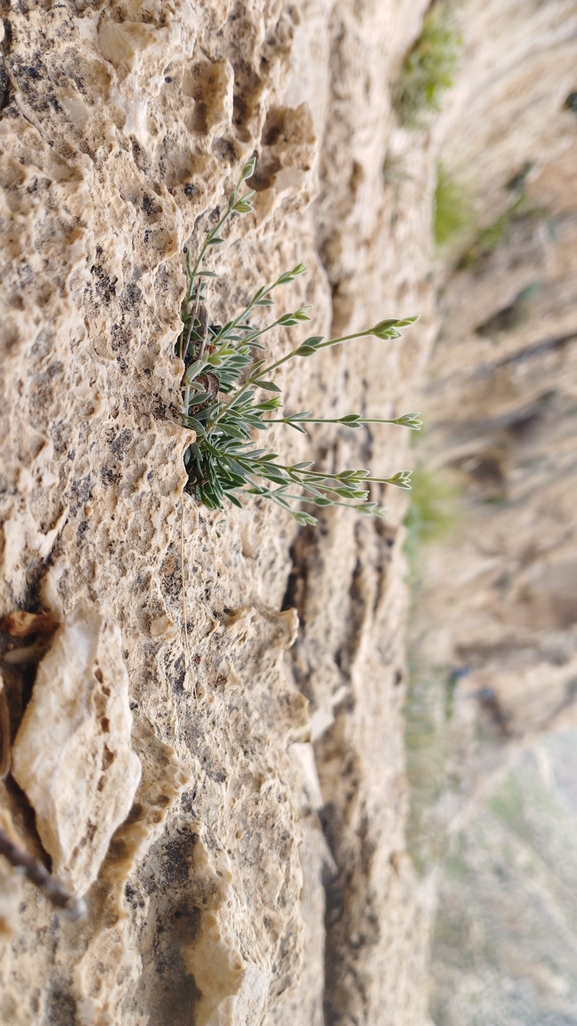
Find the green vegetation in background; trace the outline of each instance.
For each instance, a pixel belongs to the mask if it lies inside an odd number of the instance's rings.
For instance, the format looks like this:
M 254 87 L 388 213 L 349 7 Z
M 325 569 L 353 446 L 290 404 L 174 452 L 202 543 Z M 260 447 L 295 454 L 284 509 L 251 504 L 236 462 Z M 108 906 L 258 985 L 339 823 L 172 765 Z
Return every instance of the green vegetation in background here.
M 443 165 L 439 164 L 438 168 L 434 202 L 434 214 L 433 229 L 436 246 L 441 247 L 454 240 L 469 228 L 473 220 L 473 210 L 465 189 L 461 184 L 451 179 Z
M 406 728 L 407 770 L 411 796 L 407 833 L 408 849 L 418 870 L 423 873 L 444 856 L 446 847 L 446 831 L 443 816 L 438 814 L 439 803 L 448 788 L 449 726 L 453 713 L 453 699 L 458 676 L 446 668 L 426 666 L 417 654 L 411 661 L 405 714 Z M 415 598 L 418 594 L 423 545 L 448 539 L 459 523 L 461 491 L 446 471 L 429 471 L 421 467 L 414 471 L 410 506 L 405 519 L 407 530 L 405 549 L 409 566 L 409 581 Z
M 457 526 L 459 519 L 459 503 L 461 492 L 450 475 L 445 471 L 431 471 L 419 466 L 413 473 L 412 482 L 411 502 L 404 522 L 407 529 L 405 544 L 405 552 L 408 558 L 410 581 L 415 587 L 418 581 L 418 560 L 422 546 L 432 542 L 445 540 Z
M 446 0 L 438 0 L 426 15 L 420 35 L 404 61 L 394 98 L 395 107 L 404 124 L 412 128 L 422 127 L 426 122 L 426 115 L 440 111 L 442 95 L 453 83 L 462 41 L 455 22 L 452 7 Z

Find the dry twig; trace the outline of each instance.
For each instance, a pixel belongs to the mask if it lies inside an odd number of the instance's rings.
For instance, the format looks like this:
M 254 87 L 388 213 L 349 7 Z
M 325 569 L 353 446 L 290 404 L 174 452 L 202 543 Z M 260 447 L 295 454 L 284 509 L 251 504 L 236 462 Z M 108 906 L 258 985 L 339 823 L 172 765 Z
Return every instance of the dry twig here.
M 67 890 L 61 881 L 51 875 L 42 864 L 32 857 L 11 840 L 6 831 L 0 827 L 0 854 L 4 855 L 10 863 L 25 875 L 57 908 L 62 909 L 67 918 L 75 920 L 86 914 L 87 908 L 85 900 L 77 897 Z

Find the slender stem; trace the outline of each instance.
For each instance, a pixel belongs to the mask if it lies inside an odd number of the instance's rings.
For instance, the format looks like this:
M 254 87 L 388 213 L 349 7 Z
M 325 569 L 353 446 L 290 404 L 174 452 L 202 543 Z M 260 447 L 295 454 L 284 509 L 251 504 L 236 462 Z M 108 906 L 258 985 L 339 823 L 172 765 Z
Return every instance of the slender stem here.
M 182 493 L 181 498 L 181 531 L 180 548 L 181 570 L 182 605 L 184 634 L 185 642 L 184 648 L 185 668 L 187 674 L 191 671 L 192 663 L 190 648 L 190 643 L 188 629 L 188 615 L 187 610 L 186 587 L 184 545 L 185 525 L 184 521 L 185 517 L 184 508 L 184 497 Z M 193 681 L 193 694 L 194 696 L 195 686 Z
M 194 266 L 191 270 L 190 256 L 187 251 L 187 266 L 188 284 L 186 296 L 183 306 L 186 307 L 190 323 L 186 326 L 186 336 L 184 342 L 184 326 L 180 338 L 180 359 L 184 361 L 187 351 L 200 301 L 200 295 L 198 286 L 196 292 L 194 310 L 190 312 L 190 304 L 194 294 L 196 277 L 207 250 L 213 238 L 215 238 L 233 212 L 241 184 L 240 181 L 229 199 L 227 209 L 215 227 L 208 234 Z M 184 404 L 188 412 L 190 400 L 190 390 L 186 385 L 184 395 Z
M 365 331 L 358 332 L 321 343 L 315 346 L 316 350 L 337 345 L 349 340 L 370 335 L 370 332 Z M 272 372 L 292 358 L 296 356 L 302 344 L 274 363 L 262 369 L 257 376 L 261 377 L 265 374 Z
M 325 341 L 319 344 L 314 348 L 320 349 L 334 346 L 341 343 L 355 338 L 368 337 L 372 335 L 372 330 L 366 330 L 364 331 L 355 333 L 335 339 Z
M 342 424 L 345 426 L 353 426 L 348 424 L 341 418 L 332 419 L 314 418 L 305 418 L 299 417 L 295 418 L 287 417 L 289 418 L 272 419 L 268 419 L 262 422 L 267 424 L 272 423 L 303 424 L 301 423 L 330 424 Z M 399 421 L 392 419 L 384 419 L 360 418 L 354 422 L 355 425 L 360 424 L 380 423 L 383 424 L 397 424 Z
M 246 336 L 242 341 L 241 345 L 249 345 L 262 335 L 278 326 L 284 318 L 282 316 L 274 322 L 261 329 L 255 329 Z M 235 329 L 245 316 L 249 313 L 251 308 L 248 308 L 247 311 L 235 319 L 231 324 L 228 330 L 227 334 Z M 220 341 L 220 336 L 216 336 L 213 342 Z
M 238 193 L 241 184 L 240 181 L 229 200 L 227 209 L 215 227 L 208 233 L 204 244 L 200 252 L 193 269 L 190 278 L 190 282 L 193 283 L 206 252 L 213 238 L 217 237 L 219 232 L 233 212 L 233 209 L 237 199 Z M 191 296 L 192 293 L 192 287 L 189 286 Z
M 181 334 L 181 340 L 180 359 L 184 360 L 185 355 L 188 351 L 188 348 L 199 305 L 199 297 L 197 295 L 194 308 L 192 312 L 189 312 L 189 322 L 185 340 L 183 345 L 182 341 L 184 334 L 184 328 Z
M 76 919 L 86 914 L 86 904 L 83 899 L 77 897 L 69 892 L 60 880 L 50 874 L 43 865 L 14 843 L 4 830 L 0 828 L 0 853 L 5 856 L 12 865 L 21 870 L 28 879 L 40 889 L 53 905 L 63 910 L 70 919 Z
M 260 294 L 257 292 L 249 304 L 234 320 L 231 324 L 229 331 L 233 330 L 249 315 L 260 300 L 268 297 L 273 290 L 281 284 L 278 280 L 270 285 Z M 243 340 L 242 345 L 249 343 L 255 339 L 277 325 L 278 321 L 261 330 L 251 333 Z M 213 341 L 220 341 L 220 333 Z
M 299 469 L 292 466 L 275 463 L 266 463 L 262 465 L 264 470 L 268 466 L 272 466 L 278 469 L 291 473 L 296 473 L 301 477 L 305 476 L 318 482 L 327 481 L 335 481 L 342 487 L 352 487 L 365 483 L 380 483 L 387 484 L 391 483 L 392 479 L 379 478 L 371 476 L 362 477 L 358 480 L 348 480 L 336 474 L 317 472 L 303 468 Z M 306 488 L 306 482 L 302 483 Z M 246 456 L 250 456 L 249 452 Z
M 363 506 L 363 502 L 354 503 L 330 499 L 330 506 L 341 506 L 348 509 L 356 509 Z M 281 497 L 284 499 L 297 502 L 308 502 L 315 506 L 313 501 L 306 498 L 306 496 L 297 496 L 288 494 Z M 269 491 L 264 497 L 270 498 L 277 502 L 279 501 L 274 491 Z M 237 489 L 242 493 L 246 489 Z M 327 508 L 326 506 L 318 507 L 318 509 Z
M 297 355 L 298 351 L 301 347 L 302 343 L 283 357 L 267 367 L 260 368 L 256 375 L 249 375 L 245 383 L 231 398 L 218 413 L 216 417 L 209 422 L 208 427 L 213 428 L 219 421 L 233 401 L 243 396 L 256 381 L 262 378 L 265 374 L 269 374 L 274 371 Z M 317 349 L 333 346 L 356 338 L 369 336 L 371 332 L 364 331 L 355 333 L 332 340 L 316 346 Z
M 391 483 L 392 479 L 379 478 L 371 476 L 364 477 L 356 481 L 351 481 L 341 478 L 337 475 L 317 473 L 305 470 L 299 470 L 295 472 L 299 474 L 304 474 L 316 480 L 333 480 L 339 482 L 341 487 L 351 487 L 365 483 L 380 483 L 387 484 Z

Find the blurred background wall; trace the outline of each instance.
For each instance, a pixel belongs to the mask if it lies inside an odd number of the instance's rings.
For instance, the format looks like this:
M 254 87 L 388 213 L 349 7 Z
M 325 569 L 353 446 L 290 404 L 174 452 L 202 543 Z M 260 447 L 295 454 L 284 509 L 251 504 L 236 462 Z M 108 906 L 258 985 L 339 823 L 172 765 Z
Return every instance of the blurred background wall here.
M 445 96 L 433 134 L 438 153 L 435 228 L 438 250 L 435 272 L 439 324 L 423 398 L 427 432 L 416 453 L 420 470 L 409 528 L 415 586 L 411 636 L 412 681 L 408 713 L 408 748 L 413 800 L 409 833 L 418 864 L 439 881 L 439 905 L 432 940 L 432 1014 L 436 1024 L 574 1023 L 577 1019 L 574 892 L 577 654 L 576 426 L 577 400 L 577 145 L 576 82 L 577 10 L 574 3 L 469 3 L 455 11 L 462 44 L 454 86 Z M 428 534 L 430 545 L 417 546 Z

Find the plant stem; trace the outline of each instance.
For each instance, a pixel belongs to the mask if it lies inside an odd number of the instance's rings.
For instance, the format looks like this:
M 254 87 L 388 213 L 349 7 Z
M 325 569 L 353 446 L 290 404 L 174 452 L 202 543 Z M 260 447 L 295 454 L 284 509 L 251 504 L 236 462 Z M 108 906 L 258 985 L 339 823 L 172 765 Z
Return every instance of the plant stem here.
M 271 419 L 267 419 L 262 422 L 266 424 L 275 423 L 300 424 L 304 423 L 325 424 L 343 424 L 343 426 L 355 426 L 358 424 L 370 424 L 374 423 L 385 424 L 397 424 L 398 420 L 392 419 L 368 418 L 360 418 L 354 422 L 354 425 L 349 425 L 340 418 L 331 419 L 321 418 L 289 418 Z
M 207 430 L 212 429 L 219 421 L 232 403 L 240 398 L 254 385 L 256 381 L 276 370 L 281 366 L 297 355 L 301 347 L 300 345 L 268 367 L 260 368 L 256 375 L 249 375 L 244 385 L 231 397 L 230 401 L 224 403 L 223 407 L 214 419 L 208 422 L 207 426 Z M 366 337 L 371 335 L 371 331 L 363 331 L 344 336 L 319 344 L 314 348 L 319 349 L 337 345 L 349 340 L 362 337 Z M 275 324 L 269 327 L 274 327 L 279 322 L 275 322 Z
M 69 919 L 76 919 L 86 914 L 86 905 L 83 899 L 71 894 L 60 881 L 49 873 L 44 866 L 13 842 L 4 830 L 0 827 L 0 853 L 5 856 L 12 865 L 21 870 L 26 877 L 41 890 L 48 899 L 57 907 L 63 910 Z

